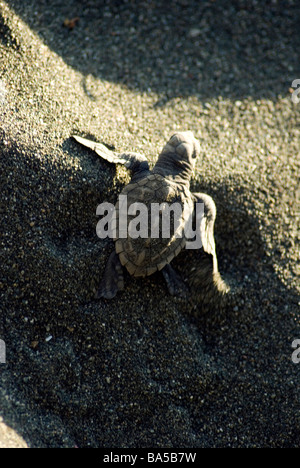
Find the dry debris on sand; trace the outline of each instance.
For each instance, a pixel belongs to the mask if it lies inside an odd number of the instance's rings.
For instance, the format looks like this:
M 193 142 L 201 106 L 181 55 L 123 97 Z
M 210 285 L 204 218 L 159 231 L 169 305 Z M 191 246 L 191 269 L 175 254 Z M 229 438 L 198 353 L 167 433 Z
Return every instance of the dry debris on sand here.
M 1 225 L 0 338 L 6 342 L 7 364 L 0 364 L 0 404 L 3 423 L 17 432 L 32 447 L 295 447 L 300 445 L 299 366 L 291 361 L 293 339 L 300 338 L 299 315 L 299 207 L 300 105 L 293 104 L 289 90 L 293 80 L 300 77 L 299 1 L 207 1 L 177 0 L 172 2 L 78 1 L 0 0 L 0 101 Z M 175 130 L 192 130 L 201 141 L 202 153 L 192 184 L 193 191 L 205 191 L 214 198 L 218 211 L 216 234 L 220 271 L 237 295 L 224 312 L 215 307 L 203 317 L 199 308 L 169 296 L 159 274 L 144 280 L 127 279 L 126 290 L 111 302 L 93 300 L 113 243 L 96 237 L 96 206 L 103 201 L 115 202 L 128 177 L 125 170 L 113 167 L 78 146 L 70 137 L 74 133 L 91 137 L 122 150 L 142 151 L 153 163 L 160 148 Z M 182 252 L 173 265 L 186 279 L 201 260 L 201 253 Z

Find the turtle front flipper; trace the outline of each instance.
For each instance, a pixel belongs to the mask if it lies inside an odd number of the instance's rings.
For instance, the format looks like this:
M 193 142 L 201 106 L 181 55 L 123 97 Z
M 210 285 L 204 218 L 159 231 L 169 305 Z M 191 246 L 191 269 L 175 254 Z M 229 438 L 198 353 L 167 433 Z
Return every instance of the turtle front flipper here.
M 188 293 L 188 288 L 180 277 L 172 267 L 170 264 L 168 264 L 161 270 L 167 285 L 169 293 L 173 296 L 179 296 L 185 298 L 187 297 Z
M 108 149 L 105 145 L 77 136 L 73 135 L 74 139 L 81 144 L 97 153 L 100 157 L 106 160 L 111 163 L 124 165 L 128 169 L 133 172 L 133 174 L 142 172 L 149 171 L 149 166 L 146 157 L 138 153 L 117 153 L 113 151 Z
M 200 209 L 201 218 L 197 220 L 197 214 L 198 212 L 195 208 L 196 218 L 196 229 L 200 229 L 200 233 L 203 250 L 208 254 L 212 255 L 213 259 L 213 269 L 214 273 L 218 273 L 218 264 L 217 260 L 215 243 L 214 234 L 214 225 L 216 217 L 216 208 L 215 204 L 213 200 L 209 195 L 201 193 L 192 193 L 196 203 L 204 204 L 204 212 Z
M 117 292 L 124 289 L 124 279 L 123 268 L 121 264 L 118 256 L 114 250 L 108 260 L 105 270 L 104 276 L 100 284 L 100 286 L 96 296 L 97 299 L 103 298 L 108 299 L 112 299 L 116 296 Z
M 192 301 L 205 313 L 216 307 L 218 311 L 227 306 L 228 302 L 230 287 L 222 278 L 219 272 L 214 235 L 214 226 L 216 215 L 216 207 L 214 201 L 209 195 L 201 193 L 193 193 L 195 203 L 204 204 L 204 209 L 197 210 L 195 205 L 196 223 L 196 229 L 200 231 L 201 242 L 203 250 L 200 251 L 199 262 L 197 268 L 192 268 L 189 277 L 189 283 L 191 287 L 192 295 Z

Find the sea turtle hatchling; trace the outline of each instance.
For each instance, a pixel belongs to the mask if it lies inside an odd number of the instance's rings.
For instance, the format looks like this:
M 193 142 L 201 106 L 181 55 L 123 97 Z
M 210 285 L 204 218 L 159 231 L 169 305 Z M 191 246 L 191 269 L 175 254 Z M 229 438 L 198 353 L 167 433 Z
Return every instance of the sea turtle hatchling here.
M 179 203 L 188 207 L 188 211 L 194 216 L 196 212 L 195 207 L 197 203 L 204 207 L 199 225 L 200 236 L 203 250 L 212 257 L 213 273 L 218 275 L 218 268 L 214 236 L 214 225 L 216 214 L 216 208 L 213 199 L 205 193 L 190 193 L 190 181 L 195 165 L 196 159 L 200 153 L 200 144 L 191 131 L 175 133 L 164 147 L 152 171 L 150 170 L 146 157 L 136 153 L 115 153 L 103 145 L 78 136 L 73 136 L 77 141 L 94 151 L 104 159 L 112 163 L 125 165 L 131 172 L 132 176 L 130 183 L 122 190 L 120 195 L 127 196 L 128 214 L 129 207 L 137 202 L 147 205 L 156 204 L 163 207 L 167 204 Z M 176 235 L 175 227 L 168 238 L 157 238 L 145 237 L 131 238 L 129 234 L 124 238 L 119 235 L 119 220 L 117 215 L 117 229 L 114 237 L 115 249 L 109 258 L 97 297 L 111 299 L 115 297 L 118 291 L 124 288 L 124 266 L 128 270 L 129 274 L 135 277 L 145 277 L 161 270 L 171 295 L 181 295 L 187 289 L 184 283 L 169 263 L 186 247 L 188 240 L 184 234 L 184 227 L 187 218 L 182 216 L 179 220 L 179 225 L 181 236 Z M 116 206 L 116 213 L 120 211 L 119 201 Z M 160 219 L 165 215 L 160 211 Z M 128 216 L 128 223 L 133 218 Z

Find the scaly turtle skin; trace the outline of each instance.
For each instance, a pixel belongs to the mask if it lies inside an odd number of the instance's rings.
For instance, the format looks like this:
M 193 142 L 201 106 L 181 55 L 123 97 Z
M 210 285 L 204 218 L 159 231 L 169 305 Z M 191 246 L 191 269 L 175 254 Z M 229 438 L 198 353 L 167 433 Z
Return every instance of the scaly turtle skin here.
M 105 271 L 104 277 L 100 285 L 98 296 L 108 299 L 115 297 L 118 291 L 124 288 L 123 266 L 127 269 L 130 275 L 138 277 L 145 277 L 161 270 L 166 281 L 170 294 L 176 295 L 186 291 L 186 287 L 169 263 L 185 248 L 187 240 L 184 235 L 184 230 L 187 219 L 195 215 L 195 203 L 204 203 L 204 214 L 200 221 L 199 227 L 203 251 L 212 256 L 213 262 L 213 273 L 218 275 L 218 268 L 214 237 L 214 225 L 216 214 L 215 204 L 211 197 L 205 194 L 190 192 L 190 181 L 195 165 L 196 159 L 200 153 L 200 145 L 191 131 L 175 133 L 163 149 L 154 168 L 150 171 L 147 159 L 142 155 L 135 153 L 124 153 L 118 154 L 110 150 L 103 145 L 77 136 L 73 136 L 78 142 L 91 149 L 104 159 L 112 163 L 125 165 L 132 173 L 132 180 L 119 195 L 126 196 L 128 213 L 127 223 L 128 233 L 125 238 L 120 235 L 120 224 L 118 215 L 122 209 L 120 205 L 121 196 L 116 206 L 115 250 L 110 256 Z M 130 237 L 129 224 L 135 216 L 130 216 L 130 207 L 135 208 L 132 212 L 136 215 L 137 210 L 133 205 L 142 203 L 150 209 L 153 204 L 159 204 L 161 209 L 159 218 L 152 219 L 149 214 L 148 223 L 149 231 L 147 236 L 135 238 Z M 174 203 L 186 208 L 185 214 L 176 218 L 177 223 L 175 228 L 175 222 L 168 238 L 161 238 L 161 225 L 159 229 L 160 237 L 152 238 L 149 230 L 164 217 L 164 208 Z

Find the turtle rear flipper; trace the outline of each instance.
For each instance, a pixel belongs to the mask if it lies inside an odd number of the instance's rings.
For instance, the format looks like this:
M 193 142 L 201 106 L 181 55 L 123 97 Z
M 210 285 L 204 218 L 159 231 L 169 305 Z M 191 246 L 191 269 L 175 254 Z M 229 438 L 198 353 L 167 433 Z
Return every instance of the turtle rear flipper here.
M 113 151 L 108 149 L 105 145 L 87 139 L 82 137 L 73 135 L 74 139 L 81 144 L 89 148 L 95 152 L 101 157 L 111 163 L 124 165 L 125 167 L 133 172 L 133 174 L 142 172 L 149 171 L 149 166 L 146 157 L 138 153 L 117 153 Z
M 121 264 L 118 256 L 114 250 L 108 260 L 105 270 L 104 276 L 100 284 L 99 290 L 96 295 L 96 299 L 104 298 L 107 299 L 112 299 L 116 296 L 117 292 L 124 289 L 124 279 L 123 268 Z
M 188 297 L 188 288 L 180 277 L 170 264 L 168 264 L 161 270 L 167 285 L 169 293 L 173 296 L 178 296 L 184 298 Z

